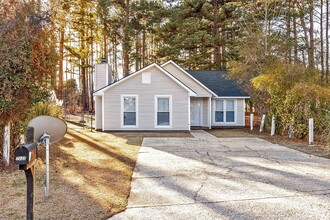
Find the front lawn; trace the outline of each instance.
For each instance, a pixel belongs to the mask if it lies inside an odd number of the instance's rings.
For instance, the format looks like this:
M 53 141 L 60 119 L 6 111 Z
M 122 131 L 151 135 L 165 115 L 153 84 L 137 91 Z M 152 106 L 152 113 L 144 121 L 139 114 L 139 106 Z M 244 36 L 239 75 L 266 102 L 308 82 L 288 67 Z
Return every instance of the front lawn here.
M 163 133 L 157 132 L 96 132 L 85 129 L 83 130 L 77 126 L 69 124 L 69 130 L 65 137 L 61 142 L 50 147 L 50 197 L 45 200 L 44 193 L 45 171 L 44 159 L 45 157 L 45 150 L 39 146 L 39 158 L 37 162 L 36 169 L 35 206 L 35 215 L 36 219 L 104 219 L 124 210 L 127 204 L 127 199 L 129 195 L 131 178 L 140 146 L 144 137 L 191 137 L 190 133 L 172 132 L 167 132 Z M 1 172 L 0 181 L 0 219 L 25 219 L 26 193 L 26 185 L 24 172 L 19 170 L 15 170 L 10 172 Z

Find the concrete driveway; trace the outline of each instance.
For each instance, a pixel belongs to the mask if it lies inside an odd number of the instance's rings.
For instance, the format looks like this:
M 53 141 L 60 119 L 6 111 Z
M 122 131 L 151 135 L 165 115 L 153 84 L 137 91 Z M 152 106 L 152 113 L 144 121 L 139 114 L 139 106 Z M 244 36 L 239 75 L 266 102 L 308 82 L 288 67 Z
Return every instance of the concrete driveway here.
M 186 220 L 195 219 L 330 219 L 330 160 L 308 155 L 285 147 L 273 144 L 258 138 L 216 138 L 203 131 L 191 131 L 195 138 L 145 138 L 142 144 L 133 176 L 131 192 L 129 198 L 127 210 L 111 218 L 112 220 L 125 219 L 182 219 Z

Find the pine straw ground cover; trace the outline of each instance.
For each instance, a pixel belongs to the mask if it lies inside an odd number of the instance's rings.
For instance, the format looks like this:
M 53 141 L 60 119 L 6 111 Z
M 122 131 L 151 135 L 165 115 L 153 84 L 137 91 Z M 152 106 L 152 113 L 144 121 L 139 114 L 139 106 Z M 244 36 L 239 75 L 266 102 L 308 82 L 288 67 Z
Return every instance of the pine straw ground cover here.
M 308 154 L 326 158 L 330 159 L 330 151 L 329 147 L 324 146 L 316 134 L 314 144 L 315 145 L 309 146 L 306 138 L 301 140 L 297 139 L 290 139 L 286 136 L 278 135 L 270 136 L 269 132 L 264 132 L 260 133 L 257 128 L 252 131 L 246 127 L 241 129 L 218 129 L 206 130 L 211 134 L 219 138 L 242 137 L 258 137 L 264 139 L 273 143 L 288 147 Z
M 190 133 L 172 132 L 174 133 L 146 132 L 114 132 L 108 133 L 83 130 L 79 127 L 69 124 L 69 129 L 65 137 L 60 143 L 52 145 L 50 149 L 50 197 L 45 199 L 44 194 L 45 172 L 45 150 L 41 147 L 38 148 L 40 157 L 37 162 L 36 167 L 35 210 L 35 215 L 36 219 L 105 219 L 125 209 L 130 190 L 130 182 L 140 146 L 144 137 L 191 137 Z M 24 172 L 17 169 L 17 165 L 11 165 L 11 171 L 0 169 L 0 219 L 24 219 L 26 208 L 26 184 Z

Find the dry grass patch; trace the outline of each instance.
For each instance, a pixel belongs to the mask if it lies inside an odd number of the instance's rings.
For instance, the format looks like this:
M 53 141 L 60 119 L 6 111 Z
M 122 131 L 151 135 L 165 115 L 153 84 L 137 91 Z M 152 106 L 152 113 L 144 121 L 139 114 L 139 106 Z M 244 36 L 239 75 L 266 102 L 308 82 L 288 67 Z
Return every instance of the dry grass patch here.
M 52 145 L 50 149 L 50 197 L 45 200 L 44 193 L 45 171 L 44 161 L 45 150 L 39 147 L 39 157 L 36 168 L 35 207 L 35 213 L 36 219 L 104 219 L 124 210 L 127 204 L 127 199 L 129 195 L 131 178 L 140 146 L 144 137 L 191 137 L 190 133 L 183 133 L 179 132 L 171 133 L 167 132 L 163 133 L 159 132 L 117 132 L 113 133 L 95 132 L 91 132 L 87 129 L 83 130 L 76 126 L 69 124 L 69 129 L 67 135 L 60 143 Z M 26 192 L 26 185 L 24 172 L 16 169 L 12 172 L 0 172 L 0 219 L 25 219 Z
M 206 130 L 206 131 L 215 136 L 219 138 L 223 138 L 240 137 L 252 137 L 256 136 L 255 134 L 251 133 L 246 129 L 244 128 L 239 128 L 227 129 L 221 128 L 223 129 L 216 129 Z

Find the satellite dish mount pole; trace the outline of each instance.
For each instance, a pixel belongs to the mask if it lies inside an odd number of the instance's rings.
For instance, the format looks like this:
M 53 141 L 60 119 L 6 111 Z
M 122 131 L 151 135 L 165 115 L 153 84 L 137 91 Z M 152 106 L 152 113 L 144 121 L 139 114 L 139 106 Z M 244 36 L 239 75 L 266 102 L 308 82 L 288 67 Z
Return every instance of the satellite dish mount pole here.
M 49 135 L 45 133 L 44 133 L 40 139 L 45 146 L 46 150 L 46 180 L 45 193 L 45 197 L 48 198 L 49 196 L 49 155 L 50 139 L 50 135 Z

